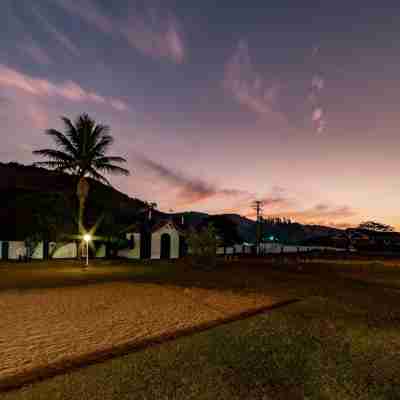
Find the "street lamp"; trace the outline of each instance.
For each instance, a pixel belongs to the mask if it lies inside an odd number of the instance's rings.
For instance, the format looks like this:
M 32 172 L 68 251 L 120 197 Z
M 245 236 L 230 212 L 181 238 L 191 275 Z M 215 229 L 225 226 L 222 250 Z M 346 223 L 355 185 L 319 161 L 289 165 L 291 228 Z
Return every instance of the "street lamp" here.
M 83 237 L 83 238 L 86 243 L 86 266 L 88 266 L 88 259 L 89 247 L 89 243 L 91 240 L 92 239 L 90 234 L 85 234 Z

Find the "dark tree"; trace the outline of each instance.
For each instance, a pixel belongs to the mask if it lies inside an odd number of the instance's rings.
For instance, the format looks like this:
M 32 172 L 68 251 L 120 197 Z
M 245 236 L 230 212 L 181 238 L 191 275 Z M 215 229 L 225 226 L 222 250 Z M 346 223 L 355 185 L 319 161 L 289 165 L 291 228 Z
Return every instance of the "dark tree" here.
M 377 232 L 393 232 L 396 230 L 392 226 L 380 223 L 373 221 L 365 221 L 367 222 L 362 222 L 358 227 L 358 229 L 362 229 Z
M 78 220 L 79 230 L 82 234 L 86 231 L 83 226 L 83 219 L 85 204 L 89 190 L 89 184 L 84 177 L 91 177 L 96 180 L 104 183 L 110 186 L 110 182 L 104 177 L 104 173 L 129 175 L 129 170 L 116 165 L 127 162 L 124 158 L 117 156 L 108 156 L 107 153 L 114 140 L 110 133 L 110 128 L 106 125 L 98 124 L 86 114 L 81 114 L 73 124 L 69 118 L 61 117 L 64 124 L 64 133 L 54 129 L 48 129 L 45 133 L 52 138 L 55 143 L 55 149 L 48 148 L 34 151 L 33 154 L 41 156 L 47 159 L 46 161 L 37 162 L 33 165 L 42 166 L 62 172 L 68 172 L 77 176 L 77 189 L 76 193 L 79 199 L 79 215 Z
M 202 227 L 206 227 L 211 224 L 220 238 L 222 244 L 226 246 L 230 246 L 234 244 L 238 244 L 242 242 L 242 241 L 238 232 L 237 225 L 236 223 L 229 219 L 229 217 L 224 215 L 215 215 L 207 218 L 199 225 Z
M 108 156 L 107 153 L 114 140 L 110 133 L 110 128 L 106 125 L 98 124 L 86 114 L 81 114 L 73 124 L 69 118 L 61 117 L 64 124 L 64 133 L 54 129 L 48 129 L 45 133 L 52 138 L 55 143 L 56 148 L 52 149 L 48 148 L 34 151 L 34 154 L 47 158 L 47 161 L 36 162 L 35 165 L 42 166 L 64 172 L 69 172 L 81 178 L 87 176 L 104 183 L 109 184 L 109 181 L 101 174 L 106 173 L 129 175 L 129 171 L 117 165 L 126 162 L 125 158 L 114 156 Z

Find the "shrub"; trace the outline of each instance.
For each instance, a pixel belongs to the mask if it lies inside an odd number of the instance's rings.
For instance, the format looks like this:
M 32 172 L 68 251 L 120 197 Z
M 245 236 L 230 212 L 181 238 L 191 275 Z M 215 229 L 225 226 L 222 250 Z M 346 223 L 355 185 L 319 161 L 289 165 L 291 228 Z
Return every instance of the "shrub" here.
M 210 224 L 206 227 L 204 227 L 199 230 L 192 229 L 187 235 L 186 238 L 191 254 L 191 258 L 192 262 L 195 266 L 210 267 L 215 267 L 217 258 L 216 254 L 218 242 L 216 231 L 213 225 Z

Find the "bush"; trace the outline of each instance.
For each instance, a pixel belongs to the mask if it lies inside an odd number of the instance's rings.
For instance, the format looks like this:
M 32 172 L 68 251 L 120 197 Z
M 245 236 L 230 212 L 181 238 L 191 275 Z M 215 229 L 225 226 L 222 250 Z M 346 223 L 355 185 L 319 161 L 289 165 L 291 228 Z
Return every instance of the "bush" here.
M 194 266 L 206 267 L 210 267 L 215 268 L 217 259 L 216 253 L 218 242 L 216 231 L 212 224 L 209 224 L 208 226 L 201 229 L 197 231 L 193 228 L 186 237 L 187 243 L 191 252 L 191 261 Z
M 25 238 L 24 243 L 26 251 L 26 252 L 25 256 L 27 260 L 31 260 L 34 254 L 36 248 L 42 239 L 41 235 L 38 233 L 34 233 L 36 234 L 32 234 Z

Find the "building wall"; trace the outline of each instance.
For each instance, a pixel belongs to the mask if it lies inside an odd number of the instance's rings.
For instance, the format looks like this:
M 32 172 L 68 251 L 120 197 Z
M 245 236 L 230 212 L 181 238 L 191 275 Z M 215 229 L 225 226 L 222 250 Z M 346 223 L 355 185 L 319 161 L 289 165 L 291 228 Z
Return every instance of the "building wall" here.
M 106 246 L 105 244 L 101 244 L 100 247 L 97 248 L 95 257 L 98 258 L 105 258 L 106 256 Z
M 164 233 L 168 233 L 171 237 L 171 241 L 170 258 L 175 259 L 179 258 L 179 233 L 171 224 L 167 224 L 152 234 L 151 247 L 151 259 L 160 259 L 161 255 L 161 237 Z
M 32 255 L 32 259 L 42 260 L 43 259 L 44 251 L 44 244 L 43 242 L 39 242 L 34 251 Z
M 8 258 L 11 260 L 18 260 L 19 256 L 24 257 L 27 253 L 25 243 L 22 241 L 8 241 L 9 245 L 9 251 Z M 44 247 L 42 246 L 44 246 L 43 242 L 39 242 L 36 247 L 32 255 L 32 259 L 42 260 L 44 251 L 43 252 Z M 2 242 L 0 240 L 0 260 L 2 257 L 2 252 L 1 250 L 2 246 Z
M 251 254 L 252 252 L 252 247 L 250 246 L 243 245 L 243 253 L 246 254 Z
M 234 253 L 234 247 L 232 246 L 227 246 L 229 247 L 225 247 L 225 254 L 229 255 L 233 255 Z
M 315 246 L 305 246 L 285 245 L 277 243 L 264 243 L 260 245 L 261 252 L 265 254 L 288 253 L 307 252 L 315 250 L 324 251 L 324 250 L 331 251 L 345 251 L 344 249 L 334 248 L 335 247 Z
M 25 245 L 23 241 L 9 241 L 9 259 L 12 260 L 18 260 L 20 255 L 23 258 L 26 253 Z
M 141 237 L 140 233 L 128 233 L 127 232 L 126 237 L 130 241 L 132 234 L 134 238 L 134 248 L 132 249 L 125 249 L 118 251 L 118 256 L 121 257 L 131 259 L 140 259 L 141 255 L 140 256 L 141 241 Z
M 244 245 L 240 244 L 236 244 L 232 247 L 234 248 L 234 252 L 237 254 L 242 254 L 244 251 Z
M 63 259 L 76 258 L 77 256 L 77 247 L 75 243 L 71 242 L 72 243 L 60 243 L 56 244 L 55 242 L 51 242 L 49 246 L 50 246 L 50 257 L 54 259 Z M 57 247 L 53 254 L 52 252 L 53 250 L 56 246 L 57 244 Z

